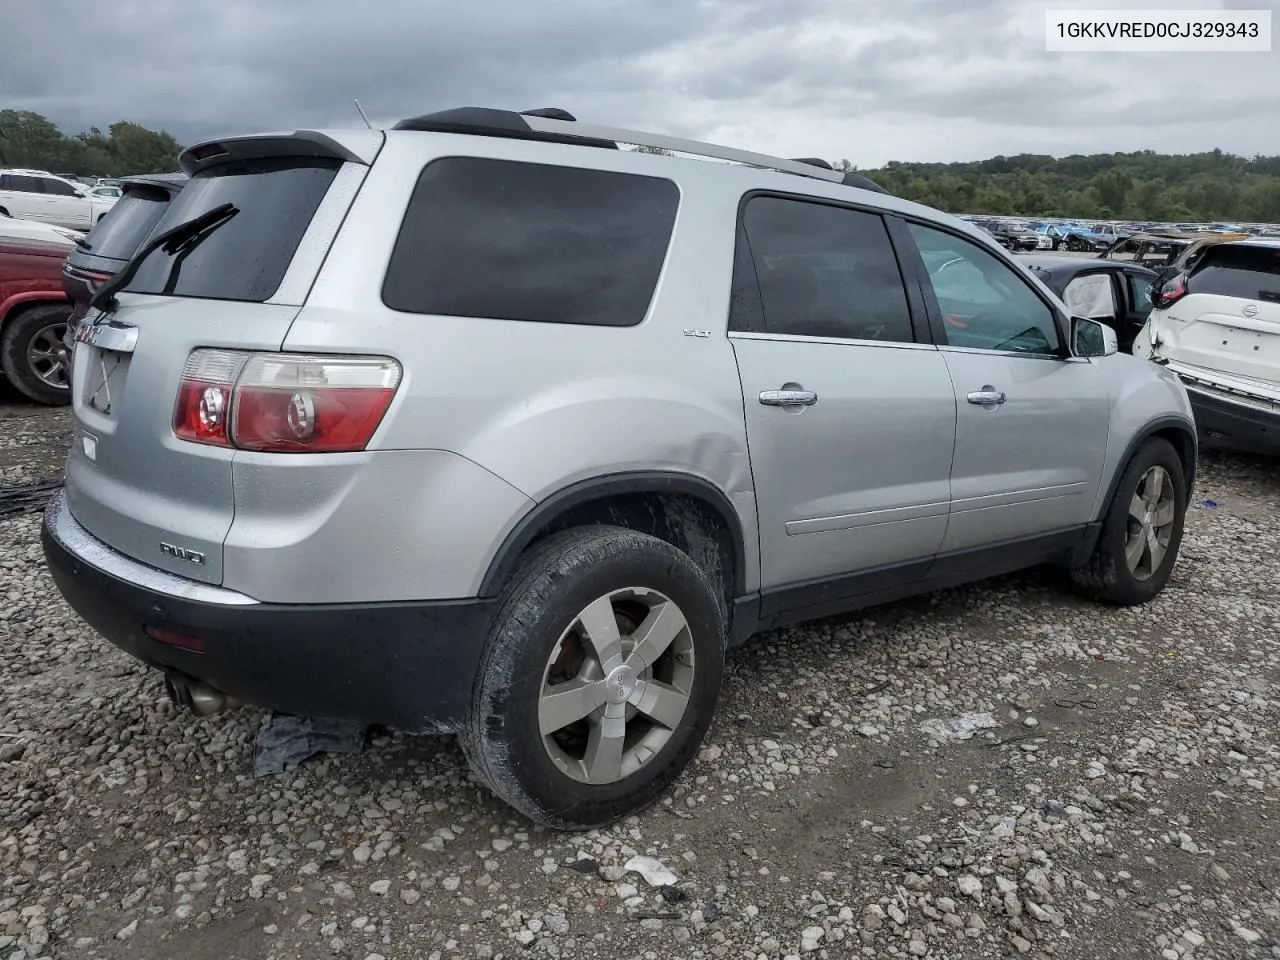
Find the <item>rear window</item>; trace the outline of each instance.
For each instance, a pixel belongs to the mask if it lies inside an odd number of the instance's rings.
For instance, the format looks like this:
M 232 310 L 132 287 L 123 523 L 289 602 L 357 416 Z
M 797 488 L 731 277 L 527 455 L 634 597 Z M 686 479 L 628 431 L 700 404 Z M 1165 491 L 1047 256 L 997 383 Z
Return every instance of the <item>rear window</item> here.
M 170 196 L 165 190 L 154 188 L 132 188 L 119 199 L 90 232 L 86 240 L 86 251 L 94 255 L 126 261 L 134 255 L 167 208 Z
M 339 160 L 280 158 L 224 163 L 194 175 L 154 228 L 157 235 L 226 203 L 232 203 L 239 212 L 173 255 L 159 249 L 148 256 L 126 289 L 134 292 L 237 301 L 262 302 L 272 297 L 277 290 L 314 215 L 341 166 Z
M 1241 298 L 1280 301 L 1280 247 L 1234 246 L 1224 244 L 1207 248 L 1200 259 L 1200 263 L 1188 279 L 1188 292 Z
M 415 187 L 392 254 L 381 296 L 390 309 L 411 313 L 623 327 L 639 324 L 647 313 L 667 251 L 679 201 L 677 185 L 667 179 L 569 167 L 476 158 L 443 158 L 426 165 Z

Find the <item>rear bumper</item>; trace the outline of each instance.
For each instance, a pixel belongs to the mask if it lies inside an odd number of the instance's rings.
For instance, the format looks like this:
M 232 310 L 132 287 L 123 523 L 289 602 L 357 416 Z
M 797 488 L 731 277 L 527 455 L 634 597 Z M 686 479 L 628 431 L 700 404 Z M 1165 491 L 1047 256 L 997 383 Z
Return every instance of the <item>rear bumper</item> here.
M 1234 450 L 1280 457 L 1280 393 L 1265 383 L 1241 378 L 1175 361 L 1157 354 L 1147 345 L 1146 338 L 1139 335 L 1134 345 L 1142 345 L 1142 353 L 1177 375 L 1187 391 L 1195 419 L 1200 447 L 1204 449 Z
M 105 638 L 145 664 L 200 680 L 240 701 L 295 715 L 351 719 L 414 732 L 449 732 L 459 728 L 469 707 L 472 687 L 494 604 L 484 600 L 302 605 L 262 603 L 238 593 L 196 583 L 137 563 L 90 536 L 72 517 L 61 492 L 46 509 L 41 542 L 54 583 L 75 611 Z M 156 640 L 146 633 L 148 628 L 202 641 L 205 650 L 198 652 Z
M 1239 401 L 1186 384 L 1193 410 L 1201 449 L 1228 449 L 1280 457 L 1280 410 L 1270 409 L 1245 401 Z

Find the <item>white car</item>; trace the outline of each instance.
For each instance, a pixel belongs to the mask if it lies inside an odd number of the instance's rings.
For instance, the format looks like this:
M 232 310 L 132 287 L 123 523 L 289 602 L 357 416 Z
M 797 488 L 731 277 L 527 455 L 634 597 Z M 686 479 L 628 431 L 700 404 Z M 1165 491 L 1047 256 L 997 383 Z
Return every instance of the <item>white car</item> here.
M 2 169 L 0 173 L 0 212 L 14 218 L 33 220 L 86 231 L 94 225 L 112 208 L 117 199 L 92 195 L 86 186 L 44 171 L 20 169 Z
M 84 238 L 84 233 L 57 225 L 26 219 L 16 218 L 0 213 L 0 240 L 33 240 L 64 245 L 68 247 L 74 246 L 77 241 Z
M 1258 240 L 1221 243 L 1207 248 L 1192 268 L 1166 281 L 1153 295 L 1155 305 L 1133 346 L 1133 353 L 1163 365 L 1178 375 L 1190 395 L 1202 447 L 1236 449 L 1280 457 L 1280 240 Z

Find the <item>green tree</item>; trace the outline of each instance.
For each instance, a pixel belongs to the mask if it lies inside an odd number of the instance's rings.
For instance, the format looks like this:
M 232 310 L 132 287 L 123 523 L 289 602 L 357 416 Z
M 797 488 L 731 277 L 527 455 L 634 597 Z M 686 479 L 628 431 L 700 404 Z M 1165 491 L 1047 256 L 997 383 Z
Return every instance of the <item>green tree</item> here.
M 109 152 L 127 173 L 153 173 L 170 171 L 176 168 L 181 147 L 168 132 L 156 132 L 131 122 L 118 122 L 110 126 Z
M 41 168 L 59 166 L 65 155 L 65 138 L 55 125 L 42 115 L 32 112 L 7 109 L 0 111 L 0 165 Z

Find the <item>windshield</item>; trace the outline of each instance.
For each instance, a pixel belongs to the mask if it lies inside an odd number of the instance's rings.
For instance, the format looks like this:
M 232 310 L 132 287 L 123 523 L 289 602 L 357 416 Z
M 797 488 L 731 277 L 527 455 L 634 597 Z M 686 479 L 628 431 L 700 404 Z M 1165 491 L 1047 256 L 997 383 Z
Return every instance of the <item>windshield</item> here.
M 156 234 L 197 218 L 221 206 L 232 204 L 237 214 L 183 249 L 157 250 L 147 256 L 125 289 L 132 292 L 170 294 L 175 296 L 239 301 L 262 302 L 274 296 L 314 215 L 341 165 L 339 161 L 308 158 L 278 158 L 225 163 L 196 174 L 170 205 L 155 229 Z

